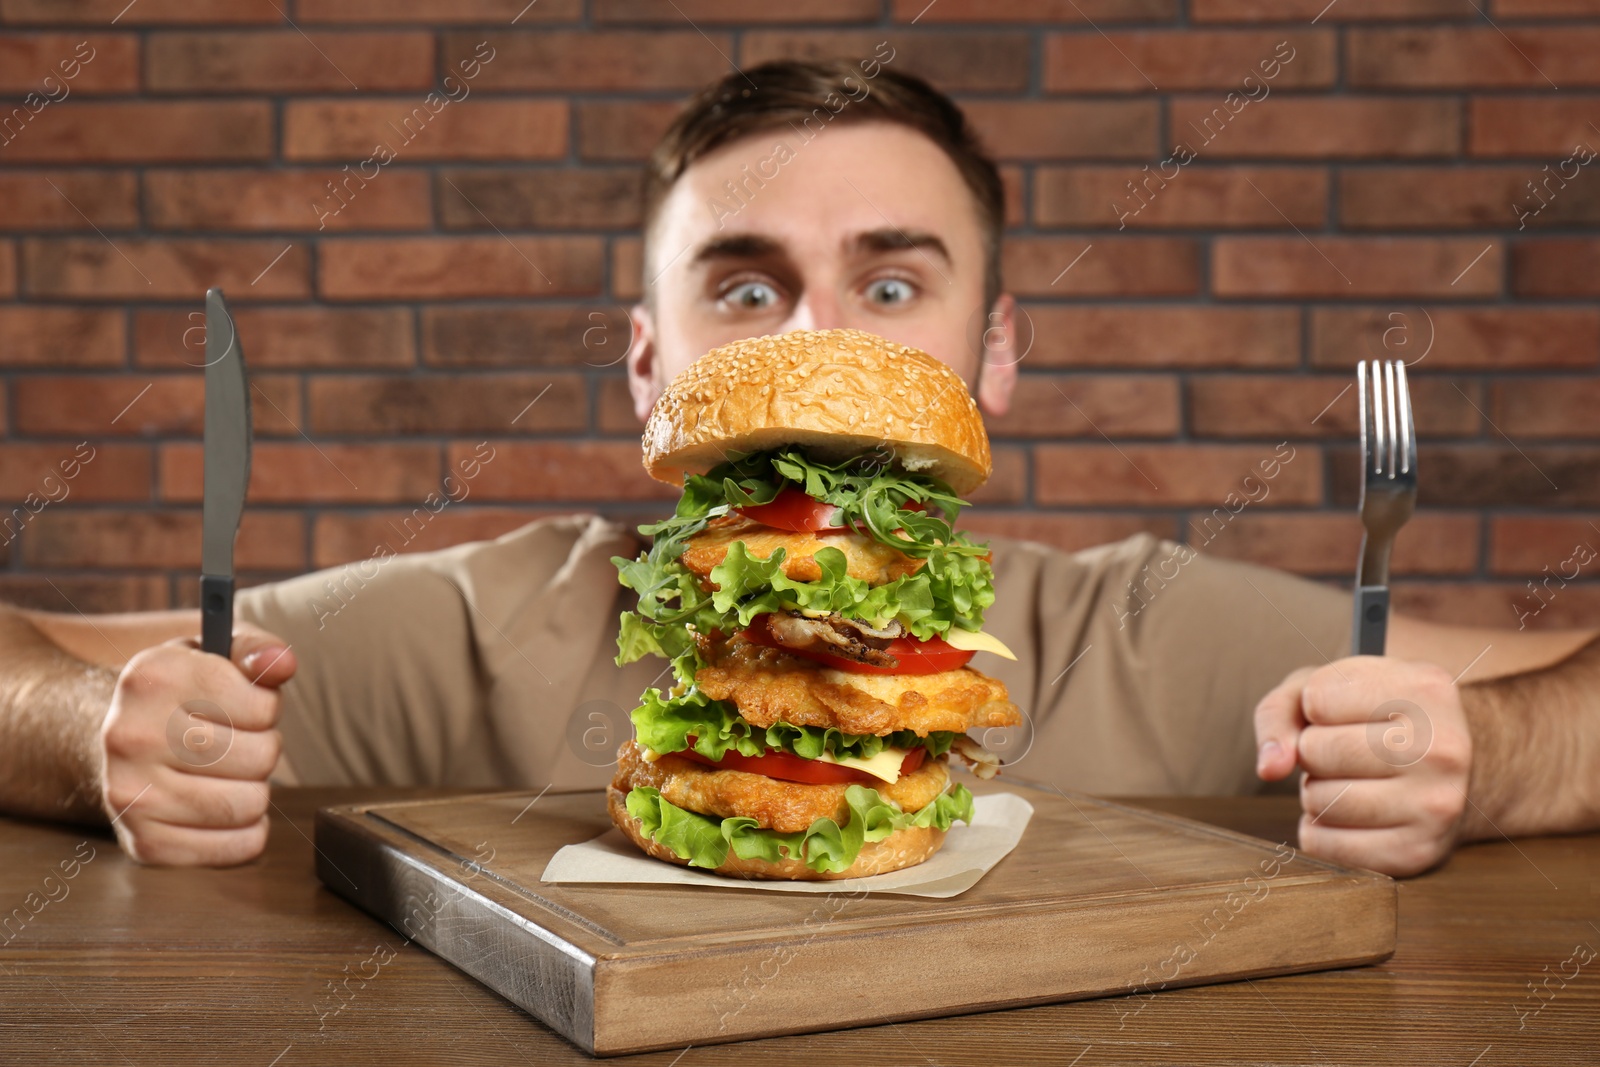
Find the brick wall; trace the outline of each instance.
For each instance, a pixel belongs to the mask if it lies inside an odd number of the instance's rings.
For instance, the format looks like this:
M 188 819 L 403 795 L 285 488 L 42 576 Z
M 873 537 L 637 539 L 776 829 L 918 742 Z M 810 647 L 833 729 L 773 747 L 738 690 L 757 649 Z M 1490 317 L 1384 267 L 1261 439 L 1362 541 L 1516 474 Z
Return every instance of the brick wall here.
M 1311 575 L 1347 579 L 1356 551 L 1353 363 L 1385 354 L 1414 360 L 1424 504 L 1396 550 L 1403 606 L 1438 617 L 1514 626 L 1517 594 L 1532 626 L 1596 621 L 1600 602 L 1580 545 L 1600 546 L 1600 181 L 1581 153 L 1600 148 L 1600 1 L 1576 0 L 795 0 L 781 5 L 675 0 L 0 0 L 0 89 L 11 117 L 0 160 L 0 499 L 39 505 L 0 550 L 0 596 L 53 608 L 149 608 L 189 602 L 199 553 L 201 385 L 194 314 L 208 284 L 227 288 L 255 377 L 256 466 L 238 559 L 251 581 L 366 556 L 497 534 L 539 513 L 596 508 L 631 516 L 660 509 L 672 494 L 642 477 L 621 368 L 626 305 L 638 292 L 637 164 L 684 94 L 736 64 L 787 54 L 866 54 L 887 38 L 897 68 L 926 74 L 965 104 L 1003 164 L 1010 197 L 1007 286 L 1023 300 L 1031 339 L 1015 412 L 992 423 L 998 468 L 972 524 L 1078 548 L 1145 529 Z M 470 69 L 470 95 L 421 118 L 393 161 L 370 159 L 447 73 Z M 1286 440 L 1294 455 L 1237 516 L 1212 510 Z M 487 439 L 495 456 L 434 516 L 423 503 Z M 1524 583 L 1563 570 L 1581 580 L 1545 593 L 1541 611 Z M 337 199 L 328 189 L 346 167 L 375 176 Z

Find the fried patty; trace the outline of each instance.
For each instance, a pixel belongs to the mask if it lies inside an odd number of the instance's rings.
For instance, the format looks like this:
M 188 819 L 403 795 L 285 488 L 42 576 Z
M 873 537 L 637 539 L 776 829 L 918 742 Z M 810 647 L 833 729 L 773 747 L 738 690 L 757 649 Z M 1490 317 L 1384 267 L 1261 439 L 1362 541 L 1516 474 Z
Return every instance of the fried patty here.
M 818 818 L 829 817 L 843 825 L 850 814 L 844 798 L 847 784 L 815 785 L 784 781 L 749 772 L 711 768 L 673 754 L 661 755 L 654 763 L 646 761 L 636 740 L 623 744 L 613 785 L 624 792 L 635 787 L 655 787 L 668 802 L 690 811 L 720 817 L 747 816 L 756 820 L 759 826 L 785 833 L 804 831 Z M 949 785 L 947 756 L 925 761 L 919 769 L 891 784 L 875 779 L 869 786 L 907 812 L 915 812 L 933 802 Z
M 797 725 L 838 728 L 847 733 L 881 735 L 898 730 L 911 730 L 922 736 L 939 731 L 965 732 L 975 728 L 1021 725 L 1021 711 L 1010 701 L 1004 684 L 969 667 L 927 674 L 871 674 L 839 670 L 734 636 L 717 647 L 714 661 L 695 675 L 695 685 L 713 699 L 732 701 L 744 719 L 761 728 L 780 720 Z
M 822 570 L 813 557 L 823 547 L 836 547 L 846 555 L 848 575 L 871 585 L 887 584 L 904 575 L 915 573 L 923 564 L 922 560 L 909 557 L 865 534 L 849 531 L 827 532 L 793 532 L 776 529 L 732 513 L 709 520 L 704 530 L 688 539 L 681 560 L 686 568 L 702 578 L 708 578 L 712 568 L 722 563 L 732 542 L 742 541 L 749 556 L 767 559 L 780 547 L 787 549 L 781 569 L 789 579 L 799 581 L 821 580 Z

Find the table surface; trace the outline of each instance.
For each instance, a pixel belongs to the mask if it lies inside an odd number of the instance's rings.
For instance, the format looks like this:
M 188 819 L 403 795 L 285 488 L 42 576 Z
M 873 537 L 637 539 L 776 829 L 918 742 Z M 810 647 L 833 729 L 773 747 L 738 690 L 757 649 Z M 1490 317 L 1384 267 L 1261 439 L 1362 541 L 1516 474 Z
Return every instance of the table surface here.
M 313 873 L 312 817 L 319 805 L 443 795 L 452 790 L 277 790 L 270 845 L 261 861 L 229 870 L 144 869 L 124 859 L 109 836 L 74 828 L 0 818 L 0 961 L 0 1062 L 93 1064 L 384 1065 L 596 1062 L 504 1000 L 322 887 Z M 678 1064 L 812 1063 L 828 1054 L 850 1063 L 921 1064 L 1427 1064 L 1485 1067 L 1495 1064 L 1600 1063 L 1600 834 L 1480 844 L 1461 850 L 1441 870 L 1400 883 L 1399 944 L 1393 959 L 1375 966 L 651 1054 L 612 1061 Z M 1294 798 L 1153 798 L 1132 802 L 1279 841 L 1292 838 L 1297 810 Z

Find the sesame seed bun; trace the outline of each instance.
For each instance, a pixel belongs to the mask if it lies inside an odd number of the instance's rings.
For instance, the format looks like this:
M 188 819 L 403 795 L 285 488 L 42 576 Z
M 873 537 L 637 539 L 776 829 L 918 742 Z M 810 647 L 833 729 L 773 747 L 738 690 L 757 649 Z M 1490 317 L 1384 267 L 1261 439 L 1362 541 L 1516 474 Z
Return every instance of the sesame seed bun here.
M 729 452 L 748 452 L 792 445 L 823 461 L 845 459 L 886 445 L 906 470 L 933 474 L 962 495 L 980 486 L 991 473 L 991 454 L 981 416 L 964 382 L 950 367 L 926 353 L 857 329 L 836 329 L 761 336 L 714 348 L 674 378 L 654 407 L 643 433 L 644 467 L 654 479 L 680 486 L 685 473 L 704 473 L 726 460 Z

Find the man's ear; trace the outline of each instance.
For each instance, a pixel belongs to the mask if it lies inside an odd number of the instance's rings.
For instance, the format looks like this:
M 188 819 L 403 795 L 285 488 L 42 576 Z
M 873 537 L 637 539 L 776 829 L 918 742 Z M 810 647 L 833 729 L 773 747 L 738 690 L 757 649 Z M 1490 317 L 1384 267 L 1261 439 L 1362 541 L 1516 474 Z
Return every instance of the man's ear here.
M 646 304 L 638 303 L 631 308 L 629 314 L 632 330 L 630 347 L 626 358 L 629 387 L 634 403 L 636 415 L 641 423 L 646 421 L 661 391 L 654 374 L 654 347 L 655 343 L 653 317 Z
M 1017 378 L 1017 366 L 1022 357 L 1016 327 L 1016 302 L 1010 293 L 1001 293 L 986 319 L 987 325 L 981 336 L 979 360 L 977 396 L 980 408 L 984 413 L 997 417 L 1004 416 L 1009 409 L 1010 400 Z

